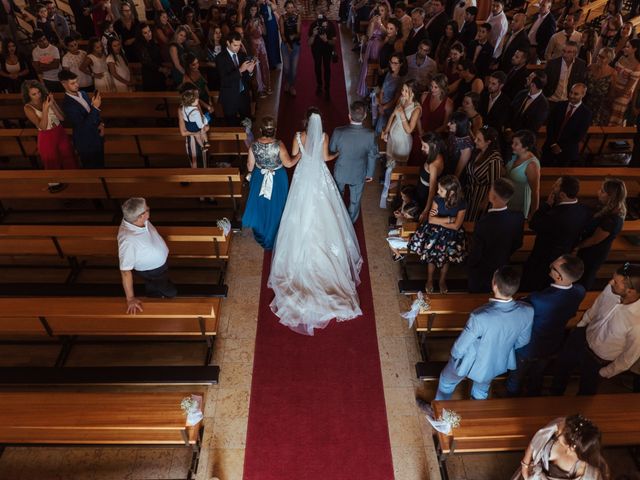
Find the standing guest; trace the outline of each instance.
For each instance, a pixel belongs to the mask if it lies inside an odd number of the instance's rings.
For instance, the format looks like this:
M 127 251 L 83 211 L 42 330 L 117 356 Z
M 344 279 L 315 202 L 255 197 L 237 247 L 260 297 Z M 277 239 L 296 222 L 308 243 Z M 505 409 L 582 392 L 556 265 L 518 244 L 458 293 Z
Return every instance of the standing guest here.
M 534 312 L 531 306 L 523 302 L 514 300 L 513 295 L 518 291 L 520 280 L 519 272 L 515 268 L 503 265 L 494 272 L 492 280 L 492 288 L 493 296 L 488 303 L 472 312 L 462 332 L 452 347 L 449 360 L 440 376 L 435 400 L 446 400 L 450 399 L 457 385 L 465 378 L 472 380 L 471 398 L 482 401 L 488 397 L 491 381 L 497 376 L 516 368 L 515 350 L 529 343 Z
M 420 169 L 418 182 L 416 186 L 416 200 L 421 211 L 419 218 L 419 222 L 421 223 L 427 220 L 435 197 L 436 197 L 438 188 L 438 180 L 443 173 L 445 166 L 444 157 L 445 147 L 440 136 L 432 132 L 428 132 L 420 138 L 422 157 L 424 161 Z
M 614 58 L 614 51 L 610 48 L 603 48 L 598 53 L 595 61 L 588 66 L 586 78 L 587 94 L 583 100 L 585 104 L 593 114 L 592 124 L 599 126 L 607 126 L 609 118 L 607 114 L 610 110 L 607 105 L 608 103 L 608 95 L 611 85 L 614 80 L 616 73 L 615 69 L 610 65 Z
M 626 213 L 626 203 L 627 191 L 625 183 L 621 180 L 613 178 L 606 178 L 598 194 L 598 200 L 602 207 L 595 213 L 593 218 L 586 227 L 581 240 L 576 247 L 578 255 L 583 261 L 585 265 L 585 273 L 580 281 L 588 291 L 593 287 L 599 268 L 606 260 L 613 242 L 622 229 Z
M 88 42 L 88 53 L 80 67 L 80 69 L 83 73 L 92 77 L 94 84 L 95 90 L 101 92 L 111 92 L 115 91 L 114 84 L 107 65 L 107 59 L 102 42 L 98 38 L 94 37 Z
M 560 478 L 576 480 L 592 480 L 609 479 L 609 470 L 601 451 L 601 433 L 596 425 L 580 415 L 572 415 L 567 417 L 555 419 L 543 428 L 537 431 L 530 443 L 521 462 L 520 470 L 516 472 L 512 480 L 524 480 L 542 475 L 546 478 Z
M 542 0 L 539 6 L 539 10 L 537 14 L 533 16 L 533 21 L 528 33 L 528 37 L 530 45 L 530 55 L 532 59 L 543 59 L 549 42 L 551 37 L 556 31 L 556 20 L 551 12 L 552 0 Z
M 504 84 L 503 91 L 510 99 L 514 99 L 519 92 L 527 88 L 527 79 L 529 75 L 529 72 L 526 67 L 528 54 L 527 50 L 521 49 L 517 49 L 511 59 L 511 67 L 507 71 L 507 75 Z
M 478 74 L 481 79 L 488 75 L 490 72 L 490 66 L 493 60 L 494 45 L 489 42 L 492 26 L 488 23 L 484 23 L 479 25 L 476 39 L 471 42 L 467 48 L 467 56 L 474 64 Z
M 438 67 L 435 61 L 428 55 L 431 48 L 430 41 L 425 39 L 420 42 L 416 53 L 407 57 L 407 64 L 408 68 L 407 79 L 413 79 L 424 89 L 430 85 L 431 80 L 438 70 Z
M 458 34 L 457 23 L 453 21 L 450 21 L 445 25 L 444 36 L 439 43 L 434 55 L 435 62 L 440 70 L 443 70 L 450 53 L 451 47 L 457 40 Z
M 622 1 L 618 0 L 614 0 L 607 3 L 606 12 L 601 21 L 600 26 L 601 47 L 614 47 L 616 42 L 615 38 L 619 33 L 624 20 L 621 13 L 622 7 Z
M 475 138 L 476 151 L 474 156 L 466 166 L 466 185 L 465 194 L 468 204 L 465 221 L 477 221 L 486 210 L 489 199 L 488 195 L 490 188 L 503 175 L 503 160 L 500 153 L 499 136 L 498 132 L 491 127 L 482 127 Z M 513 193 L 509 195 L 509 200 L 513 197 Z
M 446 278 L 451 263 L 462 263 L 466 256 L 466 235 L 463 227 L 466 205 L 459 180 L 454 175 L 445 175 L 438 180 L 438 190 L 430 209 L 427 221 L 423 222 L 409 240 L 408 250 L 419 255 L 421 263 L 427 263 L 427 274 L 426 293 L 433 293 L 433 279 L 436 268 L 440 269 L 439 284 L 439 291 L 443 294 L 448 293 Z
M 47 92 L 42 84 L 34 80 L 27 80 L 22 85 L 22 93 L 24 104 L 24 111 L 26 116 L 38 130 L 38 151 L 44 169 L 76 169 L 77 165 L 72 144 L 61 123 L 64 119 L 64 115 L 51 94 Z M 55 193 L 65 187 L 64 184 L 54 184 L 49 186 L 49 192 Z
M 149 25 L 142 23 L 139 29 L 138 39 L 136 43 L 137 57 L 140 61 L 142 66 L 141 72 L 142 76 L 142 91 L 162 91 L 166 89 L 166 80 L 170 72 L 169 68 L 163 65 L 162 51 L 160 46 L 153 37 L 152 31 Z
M 609 101 L 611 105 L 611 110 L 608 122 L 609 126 L 622 126 L 625 114 L 634 92 L 640 78 L 640 39 L 633 39 L 628 42 L 623 50 L 623 55 L 614 66 L 616 73 L 609 94 Z
M 478 74 L 476 66 L 471 59 L 466 58 L 459 63 L 458 68 L 460 79 L 457 83 L 457 87 L 454 87 L 456 91 L 450 91 L 449 96 L 453 99 L 454 108 L 460 108 L 465 95 L 470 91 L 480 94 L 484 88 L 484 84 L 483 81 Z
M 498 132 L 502 132 L 508 120 L 510 109 L 511 99 L 502 91 L 507 76 L 500 70 L 493 72 L 487 79 L 485 88 L 480 96 L 478 112 L 483 120 L 485 125 L 495 128 Z
M 577 198 L 580 186 L 579 180 L 571 176 L 562 176 L 555 183 L 547 199 L 533 215 L 528 227 L 536 234 L 532 250 L 524 266 L 524 279 L 523 286 L 525 290 L 530 291 L 542 290 L 548 286 L 548 266 L 555 259 L 562 255 L 570 253 L 578 243 L 581 234 L 591 217 L 590 213 L 586 207 L 580 203 Z M 582 272 L 575 282 L 582 276 Z
M 48 0 L 45 4 L 49 21 L 52 25 L 58 41 L 56 42 L 58 45 L 62 45 L 65 38 L 70 35 L 70 29 L 67 21 L 65 17 L 58 11 L 55 2 L 52 0 Z
M 257 4 L 251 4 L 248 9 L 248 14 L 245 20 L 245 30 L 251 45 L 253 54 L 258 60 L 258 91 L 261 98 L 264 98 L 272 93 L 270 77 L 270 67 L 265 43 L 263 37 L 266 33 L 266 29 L 263 18 L 259 13 Z
M 334 53 L 336 38 L 336 32 L 333 23 L 325 17 L 325 13 L 323 9 L 318 9 L 318 19 L 311 24 L 309 31 L 309 43 L 314 61 L 314 66 L 316 81 L 316 94 L 321 95 L 324 86 L 324 96 L 325 100 L 330 100 L 331 57 Z
M 300 48 L 301 22 L 301 17 L 295 11 L 295 3 L 291 0 L 285 1 L 285 14 L 279 18 L 279 23 L 280 33 L 282 41 L 281 46 L 281 51 L 283 63 L 283 71 L 284 91 L 289 93 L 293 96 L 296 96 L 295 84 Z
M 132 6 L 128 3 L 123 3 L 120 10 L 121 16 L 114 24 L 114 29 L 122 41 L 122 46 L 128 60 L 132 62 L 139 62 L 138 53 L 136 46 L 136 40 L 138 35 L 138 31 L 141 25 L 134 15 L 132 10 Z
M 595 63 L 595 58 L 598 52 L 602 50 L 598 44 L 598 34 L 596 28 L 588 28 L 583 30 L 581 38 L 579 43 L 580 47 L 578 57 L 585 61 L 588 67 Z
M 362 97 L 367 97 L 368 93 L 367 81 L 368 66 L 369 62 L 378 61 L 381 48 L 384 43 L 390 14 L 387 4 L 382 3 L 378 6 L 377 11 L 378 13 L 373 16 L 369 22 L 366 38 L 367 38 L 366 45 L 363 44 L 363 51 L 361 51 L 360 60 L 361 64 L 359 80 L 357 86 L 357 94 Z
M 492 52 L 493 58 L 498 58 L 499 54 L 499 49 L 508 31 L 509 25 L 504 9 L 504 0 L 493 0 L 491 4 L 491 14 L 486 18 L 485 22 L 491 25 L 491 28 L 488 40 L 490 44 L 494 46 L 494 52 Z
M 180 25 L 176 30 L 169 45 L 169 55 L 171 66 L 171 76 L 175 84 L 178 85 L 182 83 L 185 71 L 182 65 L 182 57 L 188 52 L 187 43 L 190 32 L 186 26 Z
M 477 22 L 476 20 L 478 12 L 478 8 L 475 6 L 466 7 L 464 17 L 464 23 L 461 25 L 458 37 L 458 41 L 464 45 L 468 45 L 476 38 L 477 32 Z
M 476 0 L 463 0 L 455 4 L 452 15 L 452 20 L 456 22 L 459 31 L 461 31 L 464 25 L 466 18 L 467 8 L 476 8 L 476 13 L 474 13 L 474 22 L 475 20 L 475 15 L 477 15 L 477 4 Z
M 93 78 L 89 75 L 85 73 L 80 69 L 86 57 L 87 53 L 79 48 L 78 40 L 70 36 L 65 39 L 65 45 L 67 52 L 62 59 L 62 65 L 63 69 L 73 72 L 77 76 L 79 84 L 81 90 L 88 92 L 92 91 L 94 89 Z
M 544 93 L 550 103 L 551 110 L 559 102 L 565 102 L 568 98 L 568 92 L 572 85 L 585 82 L 587 69 L 583 60 L 576 58 L 578 48 L 576 43 L 572 41 L 568 41 L 564 46 L 562 56 L 547 62 L 545 69 L 547 76 L 547 82 L 544 89 Z
M 394 16 L 400 23 L 401 27 L 398 32 L 402 35 L 398 37 L 402 39 L 402 47 L 403 47 L 410 34 L 412 27 L 412 21 L 411 16 L 407 14 L 407 5 L 403 2 L 399 1 L 395 3 L 394 10 Z
M 114 18 L 111 6 L 111 2 L 108 0 L 93 0 L 92 2 L 91 13 L 95 35 L 100 38 L 103 34 L 107 24 L 112 25 Z
M 72 124 L 74 146 L 80 157 L 81 165 L 85 168 L 104 168 L 104 125 L 100 117 L 100 107 L 102 102 L 99 90 L 90 98 L 85 92 L 81 91 L 77 76 L 72 72 L 63 69 L 58 76 L 65 92 L 62 108 L 66 118 Z
M 270 117 L 263 117 L 260 129 L 261 135 L 250 147 L 247 159 L 247 167 L 250 177 L 250 190 L 242 222 L 244 228 L 252 228 L 255 240 L 266 250 L 272 250 L 287 197 L 288 189 L 288 178 L 283 166 L 289 168 L 294 166 L 300 158 L 300 153 L 292 158 L 283 143 L 275 137 L 276 128 L 274 119 Z
M 470 122 L 468 116 L 463 111 L 458 111 L 453 113 L 448 124 L 449 131 L 447 138 L 447 158 L 445 164 L 445 174 L 453 174 L 460 180 L 462 180 L 474 146 L 474 142 L 471 136 Z
M 624 47 L 628 41 L 633 39 L 637 37 L 636 31 L 633 22 L 627 21 L 622 26 L 622 28 L 619 33 L 616 37 L 617 41 L 614 47 L 615 53 L 615 59 L 614 63 L 623 55 L 623 51 Z
M 234 31 L 236 25 L 238 25 L 239 19 L 238 11 L 232 8 L 227 8 L 224 22 L 222 25 L 223 34 L 225 38 L 232 32 Z
M 232 32 L 227 39 L 225 50 L 216 57 L 218 70 L 220 78 L 220 90 L 219 103 L 222 105 L 226 122 L 229 126 L 239 125 L 242 120 L 250 116 L 249 94 L 248 81 L 256 66 L 256 60 L 247 60 L 245 55 L 240 52 L 243 37 L 237 32 Z
M 49 17 L 46 5 L 39 3 L 35 7 L 35 12 L 36 12 L 34 24 L 34 31 L 39 30 L 43 32 L 51 44 L 58 46 L 62 44 L 61 40 L 58 36 L 53 23 Z
M 516 351 L 517 369 L 511 372 L 506 383 L 507 391 L 510 396 L 520 396 L 523 385 L 526 390 L 526 396 L 538 396 L 542 393 L 543 375 L 552 358 L 561 351 L 567 324 L 576 314 L 585 296 L 585 288 L 577 283 L 584 270 L 583 262 L 577 257 L 564 254 L 553 260 L 547 267 L 547 263 L 542 264 L 547 274 L 546 285 L 530 294 L 524 301 L 532 305 L 534 310 L 534 317 L 531 338 L 529 344 Z M 549 287 L 549 278 L 553 281 Z
M 164 61 L 168 62 L 170 61 L 169 50 L 169 46 L 174 35 L 174 30 L 169 21 L 168 13 L 165 11 L 157 11 L 154 26 L 154 37 L 162 52 Z
M 580 44 L 583 34 L 575 29 L 581 15 L 581 11 L 570 15 L 565 18 L 563 26 L 563 30 L 556 33 L 551 37 L 545 52 L 545 58 L 547 62 L 554 59 L 558 58 L 563 55 L 564 48 L 569 41 L 573 42 L 577 45 Z
M 79 33 L 82 38 L 89 38 L 95 34 L 93 23 L 91 19 L 91 0 L 69 0 L 69 4 L 75 21 L 75 31 Z
M 377 135 L 381 133 L 395 107 L 398 100 L 401 94 L 401 85 L 404 79 L 406 72 L 406 61 L 403 55 L 399 53 L 394 53 L 389 62 L 389 70 L 385 76 L 382 86 L 378 94 L 377 103 L 378 112 L 375 131 Z
M 165 242 L 149 220 L 150 210 L 144 198 L 132 197 L 122 204 L 123 219 L 120 225 L 118 233 L 118 246 L 120 270 L 127 303 L 127 313 L 132 314 L 143 311 L 143 303 L 135 296 L 132 271 L 144 279 L 146 296 L 151 297 L 174 298 L 177 294 L 176 286 L 169 280 L 167 259 L 169 251 Z
M 15 2 L 14 0 L 7 0 L 0 2 L 0 37 L 5 38 L 18 39 L 18 26 L 17 17 L 24 19 L 28 17 Z
M 480 97 L 478 93 L 471 91 L 465 94 L 461 106 L 460 110 L 466 114 L 470 123 L 470 134 L 474 139 L 480 129 L 484 124 L 483 118 L 478 111 L 480 104 Z
M 106 60 L 109 73 L 113 80 L 114 91 L 119 92 L 129 92 L 134 90 L 134 83 L 132 79 L 127 59 L 122 48 L 122 42 L 118 39 L 111 39 L 108 45 L 108 55 Z
M 208 140 L 208 132 L 210 128 L 210 116 L 201 109 L 197 91 L 196 89 L 185 90 L 192 85 L 186 84 L 182 86 L 183 91 L 181 94 L 181 105 L 178 112 L 180 134 L 185 137 L 185 145 L 191 168 L 207 168 L 207 153 L 210 146 Z
M 524 217 L 517 212 L 509 211 L 507 205 L 514 191 L 512 183 L 505 178 L 496 178 L 488 192 L 489 210 L 475 221 L 471 249 L 467 260 L 468 290 L 472 293 L 486 293 L 491 292 L 491 283 L 494 272 L 499 268 L 509 263 L 511 255 L 522 246 L 523 240 Z
M 512 112 L 508 128 L 504 130 L 508 139 L 512 131 L 516 131 L 520 129 L 526 129 L 537 132 L 547 119 L 549 112 L 549 103 L 542 90 L 546 84 L 547 78 L 545 72 L 538 70 L 530 73 L 526 80 L 528 89 L 518 92 L 511 104 L 511 110 Z
M 515 193 L 509 205 L 509 209 L 521 212 L 528 220 L 538 209 L 539 203 L 540 181 L 540 164 L 535 155 L 536 141 L 536 136 L 531 130 L 519 130 L 513 135 L 512 146 L 513 156 L 506 166 L 506 176 L 514 183 Z
M 271 69 L 275 69 L 281 63 L 279 30 L 277 9 L 278 10 L 277 4 L 271 0 L 260 0 L 258 1 L 261 16 L 262 16 L 265 27 L 265 41 L 268 58 L 268 63 Z
M 219 74 L 217 69 L 216 58 L 222 51 L 224 47 L 223 37 L 221 28 L 218 26 L 212 26 L 209 32 L 209 38 L 207 46 L 207 63 L 209 68 L 206 70 L 208 86 L 210 90 L 216 91 L 220 91 Z
M 183 84 L 193 84 L 197 89 L 197 95 L 200 107 L 210 115 L 214 113 L 214 105 L 212 105 L 210 94 L 208 89 L 207 80 L 200 70 L 200 63 L 197 57 L 191 53 L 187 53 L 183 58 L 185 73 L 183 80 Z
M 403 48 L 404 55 L 407 56 L 415 54 L 418 48 L 420 41 L 424 39 L 429 39 L 429 35 L 425 28 L 425 12 L 423 8 L 417 7 L 411 11 L 412 28 L 410 31 Z
M 378 73 L 378 78 L 381 82 L 389 68 L 389 61 L 394 52 L 402 52 L 402 44 L 403 42 L 400 22 L 394 18 L 390 18 L 386 26 L 386 35 L 384 43 L 380 49 L 378 61 L 379 68 Z M 415 77 L 407 77 L 411 79 Z
M 42 81 L 49 92 L 58 92 L 63 91 L 58 80 L 58 75 L 61 69 L 60 64 L 60 53 L 57 47 L 51 44 L 44 33 L 39 30 L 33 32 L 32 38 L 36 45 L 32 52 L 33 65 L 36 71 L 42 79 Z
M 445 36 L 445 32 L 446 26 L 450 19 L 445 9 L 444 0 L 431 0 L 430 4 L 431 8 L 431 17 L 425 22 L 425 29 L 429 39 L 431 40 L 434 51 L 437 51 L 440 42 Z
M 580 370 L 579 395 L 593 395 L 597 393 L 600 377 L 611 378 L 631 368 L 640 357 L 640 293 L 637 289 L 640 282 L 640 266 L 627 263 L 616 270 L 607 285 L 568 337 L 556 362 L 557 367 L 551 390 L 552 395 L 563 395 L 571 374 L 577 366 Z
M 452 45 L 442 73 L 444 73 L 450 86 L 458 85 L 460 75 L 458 66 L 465 56 L 465 47 L 459 40 Z
M 542 151 L 542 161 L 544 165 L 569 166 L 575 166 L 579 159 L 579 150 L 580 144 L 585 138 L 591 124 L 592 112 L 582 101 L 587 91 L 586 84 L 578 83 L 572 86 L 568 96 L 568 101 L 559 102 L 554 110 L 550 113 L 547 123 L 547 135 Z
M 504 36 L 502 44 L 498 44 L 494 53 L 494 66 L 498 69 L 504 72 L 508 72 L 512 65 L 512 60 L 514 53 L 518 50 L 522 50 L 529 53 L 529 41 L 525 27 L 527 19 L 525 14 L 518 13 L 513 16 L 508 33 Z
M 11 39 L 7 39 L 4 43 L 0 57 L 0 89 L 5 90 L 9 93 L 16 93 L 20 92 L 22 83 L 28 78 L 32 76 L 29 60 L 19 52 L 15 41 Z

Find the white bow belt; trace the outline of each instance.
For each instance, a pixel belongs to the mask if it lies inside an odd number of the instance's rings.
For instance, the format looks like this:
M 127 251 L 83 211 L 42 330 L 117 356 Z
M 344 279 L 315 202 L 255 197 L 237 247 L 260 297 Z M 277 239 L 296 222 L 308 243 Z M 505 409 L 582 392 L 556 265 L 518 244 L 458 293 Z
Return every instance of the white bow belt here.
M 273 187 L 273 178 L 276 170 L 282 168 L 282 164 L 280 166 L 274 169 L 267 169 L 261 168 L 260 171 L 263 175 L 263 179 L 260 191 L 259 196 L 262 196 L 268 200 L 272 199 L 271 198 Z

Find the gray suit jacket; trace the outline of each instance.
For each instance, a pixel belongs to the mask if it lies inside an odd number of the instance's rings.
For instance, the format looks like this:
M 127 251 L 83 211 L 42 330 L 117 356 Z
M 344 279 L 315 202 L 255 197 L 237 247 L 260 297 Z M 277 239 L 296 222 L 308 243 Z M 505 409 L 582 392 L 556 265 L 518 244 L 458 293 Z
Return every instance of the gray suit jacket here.
M 364 183 L 366 177 L 373 177 L 378 153 L 378 149 L 374 131 L 361 125 L 349 125 L 335 128 L 331 137 L 329 148 L 331 152 L 340 152 L 334 168 L 334 179 L 339 183 L 355 185 Z

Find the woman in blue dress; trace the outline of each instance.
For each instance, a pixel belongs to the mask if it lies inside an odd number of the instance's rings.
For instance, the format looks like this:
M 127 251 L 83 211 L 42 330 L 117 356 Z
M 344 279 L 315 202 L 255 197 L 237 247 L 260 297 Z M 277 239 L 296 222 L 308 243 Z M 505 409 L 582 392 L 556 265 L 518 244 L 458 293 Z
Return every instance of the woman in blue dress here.
M 275 69 L 281 62 L 280 51 L 280 41 L 278 19 L 276 15 L 277 5 L 270 0 L 259 0 L 259 11 L 263 18 L 266 29 L 266 34 L 264 35 L 269 65 L 271 69 Z
M 256 240 L 265 250 L 272 250 L 288 194 L 288 178 L 283 166 L 288 168 L 294 166 L 300 158 L 300 153 L 292 158 L 283 143 L 275 137 L 275 120 L 269 116 L 262 118 L 261 129 L 261 136 L 251 145 L 248 155 L 247 166 L 250 177 L 250 189 L 244 214 L 242 220 L 243 227 L 252 229 Z

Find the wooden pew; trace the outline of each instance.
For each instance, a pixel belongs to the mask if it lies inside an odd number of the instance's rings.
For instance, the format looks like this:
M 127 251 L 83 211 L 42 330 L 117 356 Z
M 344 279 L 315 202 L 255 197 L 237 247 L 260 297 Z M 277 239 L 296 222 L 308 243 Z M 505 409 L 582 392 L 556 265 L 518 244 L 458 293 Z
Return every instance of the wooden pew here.
M 640 410 L 638 406 L 640 394 L 629 394 L 604 394 L 586 397 L 548 397 L 505 399 L 435 401 L 431 403 L 437 419 L 442 413 L 443 409 L 452 410 L 462 417 L 460 426 L 454 429 L 451 436 L 434 431 L 434 437 L 443 479 L 449 479 L 445 462 L 450 455 L 479 452 L 525 451 L 535 432 L 556 418 L 579 413 L 593 421 L 601 429 L 603 445 L 607 447 L 616 446 L 635 446 L 640 444 Z
M 186 419 L 180 407 L 182 399 L 191 395 L 201 396 L 204 407 L 207 392 L 201 388 L 192 388 L 186 391 L 174 392 L 102 392 L 18 391 L 0 392 L 0 422 L 3 426 L 0 433 L 0 446 L 63 446 L 67 445 L 102 446 L 133 446 L 186 447 L 194 451 L 186 478 L 195 479 L 203 436 L 204 421 L 192 427 L 186 426 Z

